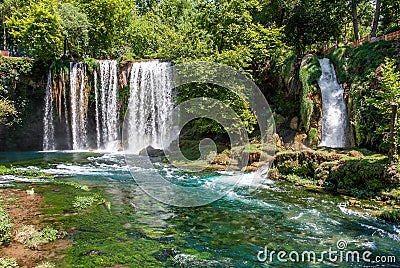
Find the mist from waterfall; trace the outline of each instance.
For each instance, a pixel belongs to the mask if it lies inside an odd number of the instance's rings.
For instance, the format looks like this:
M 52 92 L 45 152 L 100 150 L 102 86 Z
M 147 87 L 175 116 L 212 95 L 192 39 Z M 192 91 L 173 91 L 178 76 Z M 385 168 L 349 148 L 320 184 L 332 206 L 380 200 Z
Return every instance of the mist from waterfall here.
M 174 125 L 172 113 L 174 106 L 174 98 L 171 81 L 172 77 L 171 69 L 172 63 L 159 61 L 150 61 L 148 62 L 135 62 L 132 66 L 130 81 L 130 97 L 128 107 L 127 116 L 125 122 L 128 126 L 125 140 L 130 153 L 137 153 L 148 146 L 155 148 L 166 148 L 172 141 L 175 137 L 174 132 Z
M 322 74 L 318 82 L 322 95 L 322 142 L 318 145 L 333 148 L 343 148 L 349 145 L 346 130 L 348 123 L 347 107 L 343 97 L 344 89 L 337 81 L 334 67 L 330 60 L 326 58 L 318 60 L 322 70 Z
M 43 136 L 43 150 L 47 151 L 51 150 L 55 150 L 54 128 L 53 109 L 53 99 L 52 94 L 53 90 L 52 73 L 50 68 L 48 75 L 47 83 L 45 91 L 45 106 L 43 122 L 44 123 Z

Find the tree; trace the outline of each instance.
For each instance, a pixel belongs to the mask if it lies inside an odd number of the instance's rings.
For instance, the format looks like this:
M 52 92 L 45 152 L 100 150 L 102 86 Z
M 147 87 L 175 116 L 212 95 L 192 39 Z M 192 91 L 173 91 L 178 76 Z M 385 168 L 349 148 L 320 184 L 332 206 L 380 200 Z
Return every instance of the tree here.
M 75 53 L 82 54 L 87 46 L 89 41 L 89 31 L 90 25 L 87 18 L 86 14 L 81 12 L 80 8 L 73 5 L 69 3 L 65 3 L 60 6 L 57 11 L 61 19 L 61 24 L 63 29 L 62 33 L 64 38 L 64 55 L 66 55 L 68 49 L 70 55 L 74 51 Z
M 15 40 L 15 42 L 23 48 L 31 50 L 35 57 L 45 60 L 53 59 L 60 54 L 59 53 L 62 44 L 62 28 L 59 17 L 56 13 L 56 0 L 49 0 L 42 2 L 31 2 L 31 4 L 22 8 L 12 16 L 6 20 L 6 25 L 10 28 L 10 33 Z
M 90 25 L 91 25 L 89 33 L 89 50 L 90 48 L 93 57 L 118 56 L 125 51 L 118 51 L 121 46 L 125 43 L 124 39 L 128 28 L 132 20 L 137 17 L 135 8 L 134 1 L 124 0 L 79 0 L 80 6 L 84 11 L 88 18 Z
M 330 43 L 340 36 L 341 31 L 344 18 L 343 14 L 344 6 L 341 1 L 315 0 L 302 0 L 291 11 L 286 23 L 285 32 L 288 42 L 291 45 L 296 49 L 297 54 L 302 54 L 313 45 L 320 45 L 324 43 Z
M 381 9 L 381 22 L 380 29 L 385 33 L 394 32 L 392 31 L 400 30 L 400 0 L 381 0 L 382 4 Z
M 400 72 L 396 70 L 396 60 L 392 59 L 386 58 L 384 67 L 382 69 L 382 76 L 380 84 L 380 90 L 377 91 L 375 100 L 373 100 L 375 106 L 378 110 L 378 112 L 388 119 L 390 120 L 389 127 L 389 138 L 388 140 L 390 148 L 389 153 L 389 161 L 394 162 L 398 160 L 398 153 L 397 149 L 398 145 L 397 131 L 398 127 L 398 115 L 400 99 Z M 387 127 L 385 125 L 382 129 L 387 131 Z

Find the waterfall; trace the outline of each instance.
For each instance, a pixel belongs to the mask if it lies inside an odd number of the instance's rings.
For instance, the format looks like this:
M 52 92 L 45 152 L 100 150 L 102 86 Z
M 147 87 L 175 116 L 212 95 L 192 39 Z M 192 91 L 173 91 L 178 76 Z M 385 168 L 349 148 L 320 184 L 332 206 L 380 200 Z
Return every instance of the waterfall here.
M 48 78 L 46 87 L 45 92 L 45 107 L 44 116 L 43 123 L 44 121 L 43 150 L 46 151 L 51 150 L 55 150 L 54 128 L 53 119 L 53 100 L 52 91 L 53 87 L 52 78 L 52 73 L 50 68 L 48 75 Z
M 85 149 L 88 147 L 86 126 L 87 126 L 85 98 L 85 71 L 83 63 L 79 62 L 75 63 L 71 62 L 70 65 L 70 97 L 71 121 L 72 143 L 72 148 L 75 150 L 81 149 Z
M 348 139 L 346 134 L 346 130 L 348 122 L 347 109 L 343 96 L 344 90 L 342 86 L 337 81 L 334 67 L 330 60 L 326 58 L 319 60 L 322 71 L 322 74 L 318 82 L 322 95 L 322 140 L 319 146 L 324 146 L 334 148 L 343 148 L 348 146 Z
M 95 89 L 96 109 L 96 119 L 97 137 L 98 148 L 100 148 L 101 140 L 105 149 L 110 150 L 117 150 L 119 145 L 118 139 L 119 137 L 119 129 L 118 120 L 119 116 L 118 109 L 118 84 L 117 65 L 117 61 L 113 60 L 105 60 L 99 61 L 100 67 L 100 81 L 101 85 L 100 92 L 101 125 L 99 121 L 99 113 L 98 109 L 99 103 L 99 93 L 97 88 Z M 97 79 L 96 74 L 96 82 L 97 84 Z M 101 132 L 99 131 L 101 126 Z
M 95 102 L 95 113 L 96 131 L 96 144 L 97 148 L 100 148 L 101 144 L 100 121 L 99 115 L 100 117 L 99 108 L 99 95 L 97 83 L 98 83 L 97 71 L 98 70 L 94 69 L 94 84 Z
M 67 100 L 67 90 L 65 82 L 65 72 L 63 68 L 62 73 L 62 81 L 63 93 L 64 119 L 66 121 L 64 121 L 66 133 L 67 143 L 68 149 L 72 148 L 71 147 L 70 140 L 71 142 L 71 136 L 70 131 L 71 133 L 70 127 L 68 111 Z
M 132 66 L 130 81 L 130 94 L 127 117 L 124 121 L 128 123 L 126 140 L 127 140 L 129 151 L 133 153 L 137 153 L 142 149 L 150 145 L 155 148 L 164 148 L 170 144 L 174 138 L 172 129 L 173 125 L 173 120 L 171 114 L 174 107 L 174 98 L 171 83 L 172 75 L 169 68 L 173 65 L 169 62 L 152 61 L 148 62 L 135 62 Z

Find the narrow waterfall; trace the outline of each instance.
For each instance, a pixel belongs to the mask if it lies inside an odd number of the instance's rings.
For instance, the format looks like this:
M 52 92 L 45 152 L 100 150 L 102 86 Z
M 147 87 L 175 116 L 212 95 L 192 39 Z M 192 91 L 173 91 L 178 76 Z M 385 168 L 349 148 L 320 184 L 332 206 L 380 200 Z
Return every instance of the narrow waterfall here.
M 97 73 L 97 69 L 94 69 L 94 84 L 95 102 L 95 113 L 96 131 L 96 144 L 97 148 L 100 148 L 101 144 L 100 122 L 99 103 L 99 99 L 98 84 L 97 86 L 98 80 Z
M 85 71 L 83 63 L 79 62 L 75 63 L 71 62 L 70 65 L 70 97 L 71 121 L 72 143 L 72 148 L 75 150 L 83 149 L 87 149 L 88 145 L 87 136 L 87 132 L 86 128 L 87 124 L 86 114 L 87 116 L 85 97 Z
M 172 75 L 169 68 L 173 65 L 169 62 L 152 61 L 148 62 L 137 62 L 133 64 L 131 72 L 130 83 L 130 96 L 127 117 L 124 122 L 128 122 L 126 139 L 128 143 L 127 147 L 131 153 L 137 153 L 142 149 L 150 145 L 155 148 L 164 148 L 170 144 L 174 138 L 173 129 L 173 120 L 171 114 L 174 107 L 174 99 L 171 82 Z
M 99 149 L 101 143 L 106 150 L 117 150 L 119 145 L 119 127 L 118 120 L 119 116 L 118 109 L 118 84 L 117 65 L 117 61 L 113 60 L 105 60 L 99 61 L 100 67 L 100 95 L 96 84 L 95 92 L 96 110 L 96 115 L 97 143 Z M 101 120 L 101 125 L 99 119 L 99 96 L 100 98 Z M 97 83 L 97 73 L 95 76 L 95 83 Z
M 66 75 L 64 70 L 62 70 L 62 84 L 63 90 L 62 88 L 63 96 L 63 103 L 64 121 L 66 134 L 67 142 L 68 149 L 72 148 L 71 143 L 71 134 L 69 118 L 67 100 L 67 89 L 65 81 Z
M 321 90 L 322 96 L 322 140 L 319 146 L 324 146 L 334 148 L 343 148 L 348 146 L 348 138 L 346 134 L 346 130 L 348 122 L 347 108 L 343 97 L 344 89 L 337 81 L 334 67 L 330 60 L 326 58 L 319 60 L 322 71 L 322 75 L 318 81 L 319 86 Z
M 43 150 L 47 151 L 50 150 L 55 150 L 54 126 L 53 119 L 53 102 L 52 89 L 53 91 L 52 74 L 51 69 L 50 69 L 48 74 L 48 78 L 46 87 L 45 92 L 45 106 L 43 124 L 44 122 L 43 141 Z

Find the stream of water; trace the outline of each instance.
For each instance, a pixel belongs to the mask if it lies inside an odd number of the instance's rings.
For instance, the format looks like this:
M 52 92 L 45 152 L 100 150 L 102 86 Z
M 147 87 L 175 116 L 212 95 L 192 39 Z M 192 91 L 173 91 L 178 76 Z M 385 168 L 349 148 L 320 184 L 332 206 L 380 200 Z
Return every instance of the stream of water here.
M 150 230 L 162 234 L 168 227 L 176 230 L 186 241 L 184 246 L 206 254 L 204 258 L 198 259 L 190 254 L 178 253 L 174 258 L 185 267 L 266 267 L 263 265 L 280 266 L 284 265 L 306 267 L 335 266 L 346 267 L 372 264 L 364 261 L 356 262 L 330 262 L 326 257 L 323 261 L 314 263 L 288 263 L 280 262 L 275 254 L 272 261 L 260 262 L 256 256 L 263 257 L 266 246 L 269 252 L 283 250 L 287 252 L 295 251 L 299 252 L 314 251 L 319 258 L 321 251 L 338 250 L 338 241 L 346 242 L 345 252 L 350 250 L 362 253 L 368 251 L 372 252 L 371 259 L 377 256 L 397 256 L 397 263 L 386 263 L 384 267 L 399 267 L 400 249 L 400 226 L 387 223 L 375 218 L 364 211 L 358 211 L 347 208 L 342 197 L 311 191 L 285 183 L 265 179 L 261 187 L 256 190 L 243 186 L 239 186 L 229 192 L 222 198 L 208 205 L 192 208 L 178 208 L 160 203 L 148 196 L 136 185 L 127 168 L 122 154 L 101 154 L 88 157 L 78 152 L 33 152 L 29 153 L 0 154 L 0 163 L 34 159 L 44 164 L 49 160 L 56 161 L 67 157 L 71 160 L 62 164 L 51 164 L 45 167 L 45 171 L 57 175 L 60 179 L 76 181 L 87 184 L 104 186 L 111 195 L 113 203 L 131 203 L 136 214 L 134 228 Z M 224 173 L 192 174 L 184 173 L 173 167 L 157 162 L 153 167 L 167 179 L 178 184 L 198 184 L 207 180 L 211 181 L 221 176 L 231 176 Z M 144 174 L 150 170 L 141 170 Z M 86 160 L 79 164 L 82 159 Z M 139 162 L 141 157 L 137 156 Z

